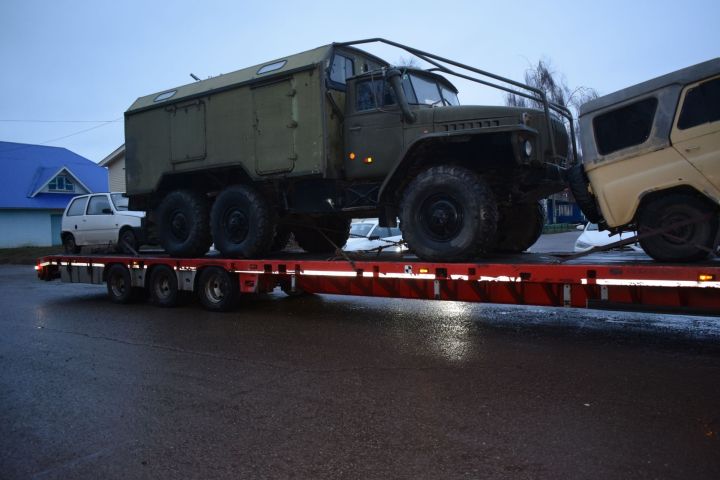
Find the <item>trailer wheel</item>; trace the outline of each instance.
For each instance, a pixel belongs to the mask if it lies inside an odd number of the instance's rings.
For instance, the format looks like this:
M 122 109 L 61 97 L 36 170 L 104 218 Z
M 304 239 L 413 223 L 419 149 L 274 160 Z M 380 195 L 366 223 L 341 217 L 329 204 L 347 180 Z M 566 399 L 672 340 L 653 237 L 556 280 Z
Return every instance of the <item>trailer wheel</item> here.
M 588 190 L 589 181 L 582 164 L 578 164 L 566 170 L 566 176 L 568 183 L 570 189 L 576 202 L 585 216 L 590 222 L 597 223 L 602 219 L 602 217 L 594 197 Z
M 306 251 L 312 253 L 331 253 L 335 251 L 336 247 L 340 248 L 345 245 L 349 237 L 350 227 L 350 219 L 335 215 L 327 215 L 315 218 L 304 226 L 299 226 L 293 227 L 293 233 L 298 244 L 302 248 Z
M 703 260 L 709 256 L 712 251 L 718 228 L 718 221 L 717 210 L 713 208 L 704 200 L 694 195 L 679 193 L 673 193 L 654 198 L 641 207 L 638 219 L 638 231 L 641 235 L 644 231 L 664 228 L 677 223 L 703 217 L 709 213 L 713 213 L 710 219 L 676 228 L 668 232 L 640 239 L 640 245 L 646 253 L 658 261 L 673 262 L 687 262 Z
M 156 305 L 162 307 L 173 307 L 177 305 L 179 297 L 177 278 L 175 271 L 167 265 L 158 265 L 152 268 L 149 284 L 149 293 L 151 302 Z
M 408 243 L 409 248 L 421 259 L 429 261 L 456 261 L 474 259 L 494 246 L 498 217 L 495 196 L 486 182 L 474 172 L 460 166 L 437 166 L 425 170 L 412 180 L 405 191 L 401 206 L 400 225 L 404 240 Z
M 252 187 L 245 185 L 236 185 L 224 189 L 217 197 L 212 208 L 211 217 L 212 230 L 216 248 L 226 257 L 238 257 L 251 258 L 268 252 L 273 240 L 275 223 L 271 208 L 265 198 Z
M 67 254 L 79 254 L 81 251 L 81 247 L 76 244 L 74 236 L 70 232 L 63 235 L 62 241 L 64 252 Z
M 120 232 L 117 245 L 117 250 L 121 253 L 125 253 L 129 255 L 136 255 L 138 247 L 138 243 L 135 235 L 133 231 L 129 228 L 125 228 Z
M 536 201 L 532 203 L 525 203 L 515 204 L 499 209 L 499 218 L 497 232 L 494 251 L 508 253 L 519 253 L 524 251 L 534 244 L 542 234 L 545 218 L 544 211 L 542 205 Z
M 109 269 L 106 276 L 107 291 L 111 300 L 115 303 L 123 304 L 130 303 L 133 299 L 135 293 L 132 287 L 131 276 L 128 268 L 123 265 L 117 264 L 113 264 Z
M 204 269 L 200 275 L 198 293 L 202 304 L 206 309 L 214 311 L 228 311 L 234 308 L 237 302 L 239 295 L 239 286 L 237 276 L 219 267 L 211 267 Z
M 212 242 L 209 226 L 209 211 L 207 201 L 203 195 L 189 190 L 177 190 L 168 194 L 162 201 L 157 210 L 159 237 L 161 245 L 169 255 L 180 257 L 195 257 L 204 255 L 208 250 Z

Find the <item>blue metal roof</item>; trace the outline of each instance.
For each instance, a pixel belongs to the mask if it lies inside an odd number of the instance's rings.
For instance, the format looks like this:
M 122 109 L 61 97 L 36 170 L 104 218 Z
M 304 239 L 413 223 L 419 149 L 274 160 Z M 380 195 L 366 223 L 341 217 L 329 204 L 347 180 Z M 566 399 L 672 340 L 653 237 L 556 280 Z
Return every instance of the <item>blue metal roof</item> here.
M 7 142 L 0 142 L 0 167 L 4 173 L 4 181 L 0 191 L 0 208 L 37 209 L 64 209 L 70 199 L 80 193 L 37 193 L 59 173 L 65 170 L 77 181 L 91 192 L 108 192 L 108 179 L 107 170 L 91 161 L 64 148 Z

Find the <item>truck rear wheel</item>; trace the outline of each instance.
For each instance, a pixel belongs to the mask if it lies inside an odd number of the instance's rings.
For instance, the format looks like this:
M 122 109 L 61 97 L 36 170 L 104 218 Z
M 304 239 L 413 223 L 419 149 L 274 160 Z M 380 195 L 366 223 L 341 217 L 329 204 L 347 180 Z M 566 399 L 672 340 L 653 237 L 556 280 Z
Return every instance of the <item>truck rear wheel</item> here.
M 224 189 L 217 197 L 211 211 L 211 225 L 216 248 L 226 257 L 239 257 L 250 258 L 267 253 L 273 240 L 275 223 L 270 206 L 263 196 L 250 186 L 244 185 L 236 185 Z
M 209 211 L 207 201 L 203 195 L 189 190 L 178 190 L 170 193 L 163 199 L 157 210 L 159 237 L 161 245 L 169 255 L 180 257 L 195 257 L 204 255 L 208 250 L 212 242 L 209 232 Z
M 167 265 L 158 265 L 153 268 L 150 276 L 149 291 L 151 303 L 161 307 L 173 307 L 177 305 L 179 297 L 177 278 L 175 271 Z
M 541 204 L 537 202 L 525 203 L 515 204 L 499 209 L 499 218 L 495 246 L 494 250 L 498 252 L 509 253 L 519 253 L 525 251 L 536 242 L 542 233 L 545 220 L 544 210 Z
M 473 259 L 492 248 L 495 240 L 498 216 L 495 196 L 485 181 L 475 173 L 465 168 L 456 166 L 438 166 L 427 169 L 412 180 L 405 191 L 401 206 L 400 225 L 403 236 L 409 247 L 417 256 L 426 261 L 459 261 Z
M 638 221 L 638 233 L 642 234 L 644 231 L 664 228 L 674 224 L 695 219 L 700 219 L 709 213 L 713 213 L 710 218 L 678 227 L 667 232 L 640 239 L 640 244 L 644 251 L 657 261 L 674 262 L 687 262 L 703 260 L 709 256 L 713 248 L 718 228 L 718 217 L 716 209 L 711 208 L 708 203 L 694 195 L 678 193 L 674 193 L 655 198 L 643 206 L 640 211 Z
M 123 265 L 117 264 L 113 264 L 109 269 L 106 276 L 106 282 L 108 294 L 111 300 L 115 303 L 125 304 L 131 302 L 134 298 L 134 291 L 132 287 L 131 276 L 128 268 Z
M 198 293 L 202 304 L 206 309 L 214 311 L 228 311 L 235 307 L 239 296 L 239 286 L 237 276 L 219 267 L 207 267 L 200 275 L 198 283 Z
M 342 248 L 348 240 L 350 228 L 350 220 L 340 216 L 332 215 L 325 215 L 314 219 L 305 226 L 297 226 L 293 227 L 293 233 L 298 244 L 302 248 L 306 251 L 312 253 L 330 253 L 334 252 L 336 248 Z

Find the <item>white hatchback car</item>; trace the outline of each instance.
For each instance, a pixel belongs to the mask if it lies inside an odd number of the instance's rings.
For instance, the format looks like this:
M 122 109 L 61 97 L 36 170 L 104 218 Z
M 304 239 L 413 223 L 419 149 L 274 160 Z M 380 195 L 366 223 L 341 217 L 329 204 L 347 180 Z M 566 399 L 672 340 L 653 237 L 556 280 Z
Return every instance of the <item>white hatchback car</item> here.
M 81 246 L 98 246 L 102 245 L 114 247 L 123 252 L 132 253 L 142 244 L 141 221 L 145 214 L 144 212 L 128 210 L 128 199 L 121 193 L 97 193 L 80 196 L 73 198 L 66 208 L 62 218 L 62 228 L 61 239 L 66 253 L 80 253 Z
M 623 232 L 613 236 L 608 230 L 599 230 L 598 224 L 594 223 L 588 223 L 583 227 L 582 225 L 578 226 L 578 230 L 582 230 L 582 234 L 577 238 L 574 248 L 574 252 L 585 252 L 595 247 L 607 245 L 636 235 L 636 232 Z M 638 242 L 618 248 L 628 250 L 639 251 L 643 251 Z
M 385 251 L 399 252 L 408 250 L 402 242 L 402 234 L 398 227 L 380 227 L 378 219 L 364 219 L 351 222 L 350 232 L 350 236 L 343 248 L 344 251 L 364 251 L 378 249 Z

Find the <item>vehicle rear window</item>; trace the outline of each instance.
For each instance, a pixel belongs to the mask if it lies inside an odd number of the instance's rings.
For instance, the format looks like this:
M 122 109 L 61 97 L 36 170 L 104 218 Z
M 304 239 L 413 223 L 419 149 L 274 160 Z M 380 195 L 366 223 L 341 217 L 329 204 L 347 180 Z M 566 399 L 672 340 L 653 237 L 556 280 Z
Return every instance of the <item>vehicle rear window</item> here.
M 650 97 L 593 118 L 593 125 L 598 151 L 603 156 L 619 150 L 644 143 L 649 137 L 658 103 L 656 98 Z
M 686 95 L 678 121 L 678 129 L 685 129 L 704 124 L 720 120 L 720 77 L 701 84 L 689 90 Z
M 67 216 L 81 216 L 84 214 L 86 205 L 89 197 L 81 197 L 73 200 L 67 212 Z

